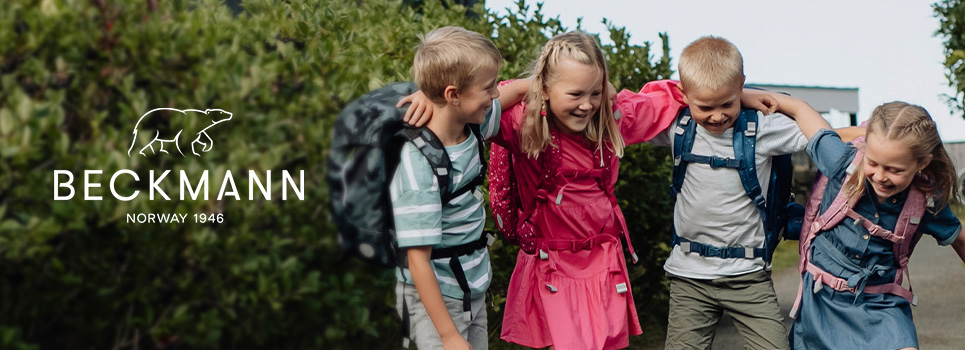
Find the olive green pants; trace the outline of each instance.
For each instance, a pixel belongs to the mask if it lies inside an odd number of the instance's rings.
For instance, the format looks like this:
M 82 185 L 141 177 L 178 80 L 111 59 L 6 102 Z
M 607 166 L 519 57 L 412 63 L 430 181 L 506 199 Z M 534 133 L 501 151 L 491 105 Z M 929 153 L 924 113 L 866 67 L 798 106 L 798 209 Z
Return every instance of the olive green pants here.
M 733 318 L 735 325 L 742 337 L 746 349 L 789 349 L 787 338 L 787 330 L 784 324 L 770 272 L 761 270 L 747 274 L 709 280 L 692 279 L 667 274 L 670 284 L 670 302 L 669 319 L 665 349 L 710 349 L 716 332 L 717 324 L 725 311 Z

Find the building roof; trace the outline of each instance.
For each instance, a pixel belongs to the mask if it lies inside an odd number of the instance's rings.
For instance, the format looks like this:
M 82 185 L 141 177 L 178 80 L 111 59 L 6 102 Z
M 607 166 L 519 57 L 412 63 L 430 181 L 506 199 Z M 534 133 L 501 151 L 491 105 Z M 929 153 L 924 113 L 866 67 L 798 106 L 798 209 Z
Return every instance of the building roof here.
M 747 83 L 746 86 L 755 87 L 771 91 L 779 92 L 783 92 L 806 101 L 816 110 L 820 113 L 829 113 L 832 108 L 850 114 L 856 114 L 858 110 L 858 88 L 834 87 L 806 86 L 786 85 L 764 84 L 757 84 Z

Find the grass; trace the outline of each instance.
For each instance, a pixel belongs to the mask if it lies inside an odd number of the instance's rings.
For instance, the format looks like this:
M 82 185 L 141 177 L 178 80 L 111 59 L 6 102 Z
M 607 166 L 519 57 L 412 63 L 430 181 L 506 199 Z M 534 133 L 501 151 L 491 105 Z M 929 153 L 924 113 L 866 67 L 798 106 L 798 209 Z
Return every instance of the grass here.
M 798 265 L 800 255 L 798 251 L 798 241 L 782 241 L 775 250 L 772 260 L 772 270 L 775 273 L 779 273 L 787 269 Z

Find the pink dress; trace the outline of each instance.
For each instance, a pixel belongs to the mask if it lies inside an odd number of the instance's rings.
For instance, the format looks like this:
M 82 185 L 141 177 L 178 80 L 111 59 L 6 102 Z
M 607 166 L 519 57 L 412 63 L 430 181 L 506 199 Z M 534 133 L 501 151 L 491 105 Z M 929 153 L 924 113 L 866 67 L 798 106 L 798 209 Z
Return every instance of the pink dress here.
M 559 177 L 550 190 L 535 191 L 545 180 L 541 161 L 528 157 L 520 151 L 520 132 L 524 116 L 524 106 L 520 104 L 502 113 L 499 136 L 492 139 L 495 143 L 508 149 L 513 155 L 513 167 L 525 212 L 527 203 L 537 203 L 530 220 L 540 240 L 537 246 L 542 253 L 530 254 L 520 250 L 508 290 L 501 336 L 503 340 L 534 348 L 553 346 L 557 349 L 617 349 L 629 346 L 629 335 L 642 333 L 632 296 L 620 237 L 627 237 L 623 213 L 610 194 L 617 180 L 619 158 L 594 155 L 594 147 L 577 135 L 557 133 L 559 173 L 579 174 L 602 168 L 597 162 L 609 161 L 609 173 L 601 179 L 585 176 Z M 666 129 L 672 122 L 682 104 L 679 92 L 673 82 L 648 85 L 646 92 L 635 93 L 625 90 L 617 96 L 615 106 L 621 113 L 618 123 L 626 145 L 647 141 Z M 552 153 L 544 150 L 542 157 Z

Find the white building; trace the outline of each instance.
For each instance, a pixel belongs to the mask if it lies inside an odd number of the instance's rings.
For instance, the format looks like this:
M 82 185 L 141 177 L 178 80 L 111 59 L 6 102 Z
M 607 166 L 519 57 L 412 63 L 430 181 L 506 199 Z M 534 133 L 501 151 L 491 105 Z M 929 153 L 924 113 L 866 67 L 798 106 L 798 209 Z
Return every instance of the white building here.
M 807 102 L 827 119 L 833 128 L 837 128 L 857 125 L 858 97 L 858 88 L 844 88 L 828 87 L 758 84 L 745 84 L 751 87 L 755 87 L 770 91 L 786 93 L 790 95 L 801 99 Z

